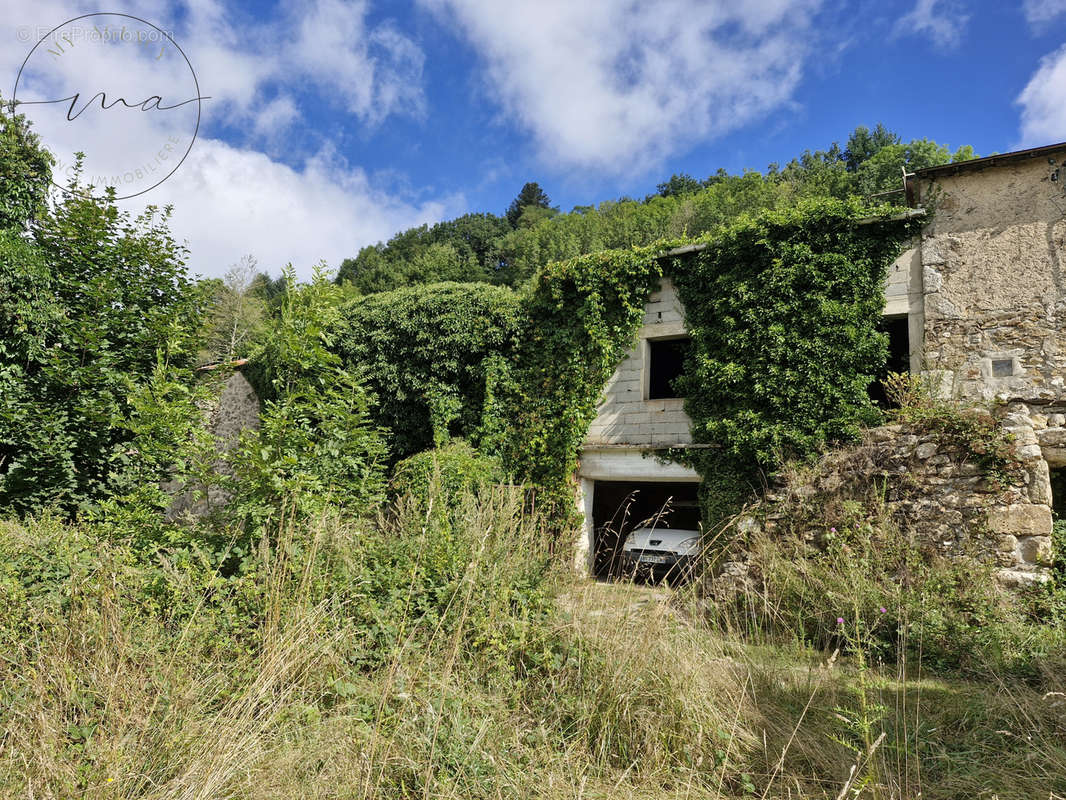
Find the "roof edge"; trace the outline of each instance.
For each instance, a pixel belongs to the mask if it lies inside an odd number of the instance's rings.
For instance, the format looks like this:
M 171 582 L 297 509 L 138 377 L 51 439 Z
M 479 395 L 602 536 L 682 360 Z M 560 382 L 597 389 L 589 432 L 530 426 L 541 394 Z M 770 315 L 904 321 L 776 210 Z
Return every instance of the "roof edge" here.
M 923 207 L 917 207 L 889 216 L 873 216 L 865 217 L 855 220 L 854 225 L 868 225 L 882 223 L 906 221 L 924 216 L 928 211 Z M 709 245 L 705 242 L 698 242 L 680 246 L 657 254 L 655 258 L 660 259 L 679 256 L 704 251 Z
M 1066 141 L 1055 144 L 998 154 L 970 160 L 919 169 L 912 174 L 919 178 L 929 178 L 947 175 L 954 175 L 966 171 L 970 171 L 1043 157 L 1051 153 L 1066 151 Z

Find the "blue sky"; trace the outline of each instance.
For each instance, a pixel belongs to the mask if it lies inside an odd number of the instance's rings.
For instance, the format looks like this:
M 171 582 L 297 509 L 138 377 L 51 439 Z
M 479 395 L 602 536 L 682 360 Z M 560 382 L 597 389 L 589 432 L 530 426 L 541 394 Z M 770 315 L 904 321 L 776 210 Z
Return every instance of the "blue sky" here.
M 624 196 L 642 197 L 675 171 L 702 177 L 718 169 L 760 168 L 845 139 L 855 125 L 882 122 L 905 138 L 928 137 L 955 147 L 971 143 L 981 155 L 1066 139 L 1066 0 L 1028 0 L 1017 5 L 940 0 L 833 2 L 829 0 L 667 0 L 657 3 L 612 0 L 517 2 L 462 0 L 252 2 L 248 0 L 138 0 L 108 9 L 143 17 L 171 33 L 195 69 L 204 100 L 198 137 L 185 162 L 166 182 L 124 203 L 137 210 L 147 203 L 174 203 L 173 230 L 191 247 L 190 269 L 217 276 L 247 253 L 274 274 L 289 260 L 304 277 L 319 259 L 335 268 L 342 258 L 403 228 L 472 211 L 502 212 L 524 182 L 536 179 L 562 209 Z M 139 113 L 145 127 L 133 144 L 115 132 L 116 111 L 74 124 L 48 117 L 56 107 L 35 106 L 32 115 L 50 147 L 120 158 L 138 144 L 189 122 Z M 31 44 L 27 30 L 44 32 L 71 17 L 100 10 L 79 0 L 2 1 L 0 64 L 9 88 Z M 181 65 L 139 60 L 136 69 L 121 68 L 109 50 L 106 58 L 63 79 L 92 80 L 94 90 L 115 86 L 131 71 L 180 95 Z M 47 70 L 61 68 L 42 62 L 39 91 L 45 96 Z M 27 77 L 19 93 L 27 98 L 33 87 Z

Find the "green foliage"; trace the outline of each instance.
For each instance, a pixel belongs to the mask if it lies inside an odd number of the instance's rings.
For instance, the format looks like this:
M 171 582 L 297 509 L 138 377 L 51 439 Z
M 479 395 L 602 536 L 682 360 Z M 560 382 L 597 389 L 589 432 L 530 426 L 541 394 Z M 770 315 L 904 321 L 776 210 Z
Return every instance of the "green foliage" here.
M 522 325 L 510 364 L 502 366 L 490 376 L 489 397 L 485 415 L 489 443 L 500 451 L 506 468 L 547 491 L 544 501 L 556 504 L 561 513 L 570 508 L 564 488 L 575 467 L 578 448 L 593 418 L 601 390 L 633 341 L 648 296 L 661 275 L 655 248 L 602 252 L 552 264 L 542 270 L 522 300 Z
M 831 528 L 819 532 L 822 547 L 806 542 L 799 529 L 754 534 L 747 544 L 752 587 L 713 606 L 719 624 L 770 637 L 795 636 L 821 649 L 857 653 L 869 664 L 922 664 L 923 669 L 972 675 L 1006 674 L 1037 681 L 1044 666 L 1061 657 L 1064 641 L 1062 628 L 1036 626 L 1025 619 L 1024 610 L 997 585 L 994 566 L 963 557 L 947 558 L 923 548 L 893 527 L 882 508 L 856 507 Z M 807 519 L 800 510 L 788 509 L 786 518 Z
M 486 213 L 470 214 L 430 226 L 423 225 L 397 234 L 386 243 L 363 248 L 354 259 L 344 259 L 335 280 L 340 284 L 350 284 L 363 293 L 386 291 L 409 285 L 447 281 L 470 282 L 493 281 L 497 269 L 496 241 L 513 228 L 507 219 Z
M 256 261 L 250 254 L 230 268 L 222 280 L 205 281 L 203 288 L 208 297 L 202 337 L 204 344 L 198 359 L 201 363 L 210 364 L 246 357 L 260 336 L 264 334 L 267 328 L 268 298 L 263 296 L 269 281 L 264 282 L 262 273 L 256 274 Z
M 477 492 L 481 488 L 502 482 L 504 478 L 502 467 L 498 459 L 480 453 L 463 440 L 455 439 L 441 447 L 415 454 L 401 461 L 395 466 L 390 485 L 390 493 L 395 497 L 409 496 L 421 503 L 428 503 L 429 498 L 439 498 L 446 506 L 452 507 L 459 497 Z
M 849 137 L 842 155 L 845 162 L 846 169 L 850 172 L 856 172 L 861 165 L 877 154 L 882 148 L 900 143 L 900 137 L 887 129 L 882 123 L 878 123 L 872 132 L 865 126 L 857 126 Z
M 542 489 L 542 502 L 554 503 L 565 518 L 570 507 L 566 486 L 603 387 L 632 343 L 648 296 L 666 271 L 678 287 L 693 345 L 681 389 L 697 442 L 711 447 L 669 454 L 694 466 L 702 475 L 707 522 L 714 522 L 758 486 L 760 472 L 774 469 L 786 457 L 806 457 L 828 442 L 855 437 L 860 425 L 878 417 L 865 387 L 885 359 L 885 340 L 875 329 L 881 317 L 885 273 L 911 226 L 886 219 L 893 209 L 832 200 L 805 201 L 786 211 L 765 211 L 704 236 L 704 250 L 678 257 L 664 268 L 660 255 L 670 244 L 595 253 L 552 264 L 541 270 L 522 297 L 522 324 L 512 358 L 490 371 L 485 419 L 485 446 L 500 453 L 508 471 Z M 882 215 L 872 224 L 857 224 L 870 214 Z
M 704 251 L 680 259 L 669 269 L 684 305 L 692 347 L 679 388 L 692 424 L 694 442 L 713 446 L 685 456 L 709 481 L 704 488 L 709 523 L 735 505 L 736 500 L 760 485 L 760 473 L 771 471 L 785 458 L 810 456 L 826 443 L 855 438 L 860 425 L 879 418 L 867 394 L 867 385 L 885 359 L 885 338 L 876 329 L 883 310 L 883 285 L 888 267 L 911 227 L 900 223 L 856 224 L 860 218 L 892 212 L 831 200 L 806 201 L 789 210 L 767 212 L 739 221 L 708 238 Z
M 879 124 L 871 131 L 861 125 L 851 133 L 843 150 L 836 142 L 824 150 L 806 151 L 783 166 L 771 163 L 764 172 L 749 169 L 733 176 L 721 169 L 702 180 L 685 174 L 673 176 L 642 202 L 622 198 L 592 206 L 580 206 L 565 214 L 556 214 L 538 186 L 529 183 L 504 217 L 469 215 L 428 228 L 424 226 L 397 234 L 386 244 L 366 248 L 343 265 L 337 280 L 351 282 L 363 292 L 380 291 L 411 283 L 445 280 L 481 280 L 518 287 L 549 263 L 609 249 L 649 246 L 660 240 L 702 236 L 742 216 L 767 209 L 786 209 L 804 198 L 846 198 L 902 188 L 902 171 L 973 158 L 973 148 L 965 146 L 953 152 L 924 138 L 905 142 Z M 424 254 L 435 243 L 448 243 L 457 251 L 460 265 L 470 265 L 461 278 L 453 277 L 450 259 L 446 271 L 424 266 L 426 262 L 438 263 Z
M 906 143 L 896 143 L 884 146 L 857 168 L 855 172 L 858 192 L 866 195 L 902 187 L 902 171 L 912 172 L 918 169 L 975 158 L 972 147 L 967 146 L 960 149 L 953 155 L 947 147 L 927 139 L 916 139 Z
M 247 434 L 230 460 L 234 473 L 232 489 L 236 512 L 251 530 L 261 534 L 266 524 L 295 513 L 304 516 L 330 505 L 356 515 L 367 512 L 382 496 L 385 444 L 371 417 L 371 404 L 365 388 L 330 349 L 339 315 L 337 299 L 343 294 L 319 266 L 310 284 L 296 286 L 291 269 L 287 272 L 288 286 L 274 329 L 252 356 L 253 371 L 264 399 L 259 432 Z
M 528 226 L 535 223 L 526 215 L 532 210 L 551 211 L 550 199 L 536 182 L 526 182 L 519 193 L 509 206 L 506 212 L 505 217 L 512 227 L 517 227 L 521 224 Z
M 1004 488 L 1010 484 L 1020 468 L 1014 456 L 1012 437 L 1004 431 L 999 421 L 990 413 L 980 409 L 964 408 L 939 394 L 939 378 L 905 373 L 890 373 L 884 381 L 887 397 L 895 408 L 891 414 L 904 422 L 914 424 L 925 430 L 935 431 L 948 441 L 964 448 L 973 462 L 979 466 L 983 474 Z
M 686 173 L 672 175 L 670 179 L 657 185 L 657 194 L 662 197 L 669 197 L 690 195 L 698 192 L 708 184 L 698 180 Z
M 124 419 L 114 421 L 116 427 L 128 433 L 129 441 L 113 460 L 108 496 L 86 511 L 86 518 L 101 522 L 115 537 L 150 552 L 162 546 L 184 543 L 189 533 L 167 522 L 166 512 L 173 502 L 173 493 L 183 486 L 207 487 L 216 483 L 217 444 L 204 425 L 204 410 L 219 390 L 217 376 L 190 384 L 187 369 L 176 369 L 161 359 L 144 381 L 128 380 L 128 411 Z
M 334 348 L 348 368 L 359 373 L 376 399 L 372 413 L 377 424 L 390 430 L 389 451 L 394 458 L 406 457 L 457 436 L 479 443 L 485 397 L 486 373 L 495 358 L 510 358 L 518 327 L 519 298 L 509 289 L 478 284 L 443 283 L 368 296 L 348 303 L 338 311 L 339 321 L 330 329 Z
M 40 144 L 39 137 L 33 133 L 24 116 L 13 113 L 6 113 L 0 107 L 0 230 L 11 230 L 21 232 L 34 222 L 44 209 L 49 189 L 54 158 Z
M 28 240 L 12 229 L 0 230 L 0 507 L 22 514 L 53 504 L 67 513 L 109 496 L 113 472 L 121 467 L 132 432 L 126 424 L 136 387 L 149 381 L 159 357 L 176 370 L 192 364 L 200 299 L 184 272 L 185 250 L 172 239 L 167 228 L 169 213 L 150 206 L 135 219 L 117 209 L 111 195 L 102 200 L 72 193 L 38 215 Z

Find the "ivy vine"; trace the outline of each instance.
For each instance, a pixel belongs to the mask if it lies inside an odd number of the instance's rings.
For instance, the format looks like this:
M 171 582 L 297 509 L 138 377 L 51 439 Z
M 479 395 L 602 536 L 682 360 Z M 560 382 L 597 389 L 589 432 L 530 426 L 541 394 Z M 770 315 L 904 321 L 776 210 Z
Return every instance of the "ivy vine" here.
M 510 471 L 541 489 L 541 495 L 566 515 L 573 506 L 569 487 L 579 452 L 606 381 L 634 343 L 648 297 L 666 275 L 677 285 L 693 344 L 681 386 L 696 443 L 711 447 L 669 451 L 666 456 L 693 466 L 703 478 L 704 513 L 709 523 L 729 510 L 758 486 L 760 473 L 771 471 L 786 458 L 809 456 L 828 443 L 853 438 L 862 424 L 874 421 L 878 414 L 865 389 L 886 358 L 886 339 L 877 329 L 883 309 L 886 271 L 917 223 L 898 219 L 899 208 L 825 199 L 805 202 L 785 211 L 766 211 L 740 220 L 696 240 L 660 242 L 653 246 L 596 253 L 546 266 L 524 292 L 519 316 L 521 329 L 512 358 L 496 360 L 487 371 L 483 443 L 499 451 Z M 699 241 L 704 249 L 667 259 L 661 255 L 672 247 Z

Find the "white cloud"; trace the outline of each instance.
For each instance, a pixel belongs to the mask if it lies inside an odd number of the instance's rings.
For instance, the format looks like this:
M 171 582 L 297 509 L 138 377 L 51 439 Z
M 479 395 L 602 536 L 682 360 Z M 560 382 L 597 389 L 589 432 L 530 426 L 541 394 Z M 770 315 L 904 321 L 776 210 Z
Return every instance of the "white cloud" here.
M 644 170 L 695 141 L 719 135 L 748 123 L 789 102 L 815 38 L 810 24 L 820 0 L 761 0 L 739 3 L 728 0 L 667 0 L 651 3 L 634 0 L 604 0 L 594 3 L 553 0 L 517 4 L 486 0 L 419 0 L 441 17 L 453 20 L 485 60 L 487 85 L 513 120 L 531 133 L 544 159 L 556 165 L 585 167 L 616 173 Z
M 464 211 L 463 197 L 429 198 L 394 194 L 310 136 L 301 137 L 305 147 L 321 149 L 304 158 L 286 148 L 287 135 L 310 110 L 308 103 L 325 102 L 351 127 L 379 125 L 389 115 L 423 115 L 422 51 L 390 23 L 370 25 L 368 1 L 306 0 L 286 5 L 273 20 L 247 19 L 222 0 L 131 0 L 124 10 L 171 32 L 194 66 L 205 102 L 199 135 L 188 157 L 170 177 L 147 193 L 120 203 L 135 213 L 148 203 L 174 206 L 172 232 L 191 246 L 190 271 L 218 276 L 247 252 L 256 255 L 262 268 L 275 272 L 290 261 L 304 278 L 322 258 L 335 268 L 343 258 L 400 230 Z M 59 106 L 25 106 L 46 144 L 69 166 L 73 151 L 86 150 L 86 177 L 102 186 L 113 173 L 141 168 L 175 135 L 183 152 L 195 122 L 195 105 L 164 115 L 130 112 L 117 129 L 114 115 L 86 113 L 75 125 L 66 121 Z M 125 67 L 99 47 L 78 46 L 63 55 L 64 62 L 45 59 L 38 84 L 19 89 L 20 99 L 46 99 L 65 82 L 107 92 L 109 96 L 144 97 L 147 85 L 169 98 L 189 94 L 188 71 L 183 59 L 153 61 L 149 70 Z M 65 20 L 99 10 L 84 0 L 41 0 L 29 8 L 15 0 L 0 0 L 0 42 L 0 67 L 8 88 L 36 37 Z M 266 145 L 271 153 L 286 151 L 286 164 L 261 151 Z M 223 143 L 217 136 L 220 129 L 242 138 Z M 65 67 L 49 74 L 49 64 Z
M 387 23 L 368 31 L 365 24 L 367 6 L 365 2 L 343 3 L 338 0 L 316 0 L 290 9 L 290 16 L 281 26 L 287 29 L 294 28 L 299 32 L 283 50 L 282 64 L 287 68 L 297 70 L 318 83 L 320 87 L 344 98 L 349 111 L 371 124 L 375 124 L 394 112 L 421 115 L 424 111 L 424 98 L 421 85 L 424 55 L 412 41 Z
M 1023 10 L 1027 20 L 1033 26 L 1049 22 L 1066 12 L 1066 0 L 1024 0 Z
M 255 117 L 254 124 L 256 133 L 263 138 L 275 138 L 299 117 L 299 111 L 296 103 L 292 97 L 286 94 L 275 98 L 259 110 Z
M 958 3 L 953 0 L 917 0 L 915 7 L 897 21 L 894 30 L 894 35 L 916 35 L 929 37 L 936 45 L 947 48 L 955 48 L 961 41 L 962 34 L 969 20 L 969 15 L 963 13 Z
M 172 231 L 178 240 L 186 239 L 191 249 L 190 271 L 219 277 L 246 252 L 255 255 L 261 268 L 274 273 L 291 261 L 300 277 L 307 278 L 316 262 L 323 259 L 334 269 L 346 257 L 354 256 L 362 246 L 388 238 L 398 230 L 434 221 L 461 211 L 465 201 L 460 196 L 425 202 L 405 201 L 372 186 L 365 172 L 327 151 L 314 156 L 298 169 L 281 164 L 256 151 L 236 148 L 214 139 L 198 140 L 192 156 L 173 176 L 146 196 L 155 204 L 173 203 Z
M 1017 103 L 1021 106 L 1021 146 L 1039 146 L 1066 140 L 1066 105 L 1063 101 L 1066 96 L 1066 45 L 1046 56 L 1041 60 L 1039 67 L 1017 99 Z

